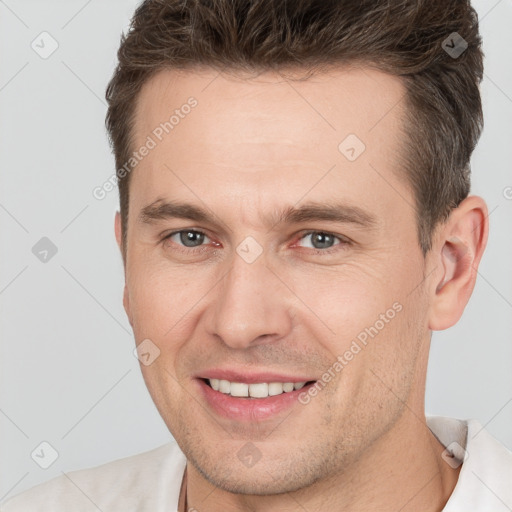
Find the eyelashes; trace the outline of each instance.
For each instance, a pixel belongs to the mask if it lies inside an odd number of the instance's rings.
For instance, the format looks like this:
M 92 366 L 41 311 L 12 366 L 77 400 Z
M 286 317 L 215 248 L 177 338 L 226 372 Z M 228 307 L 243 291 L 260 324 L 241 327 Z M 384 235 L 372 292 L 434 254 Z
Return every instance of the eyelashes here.
M 208 246 L 204 244 L 205 240 L 211 240 L 207 233 L 199 229 L 183 229 L 171 232 L 162 239 L 162 242 L 172 249 L 185 254 L 192 254 L 208 250 Z M 342 235 L 338 235 L 328 231 L 318 230 L 311 230 L 300 233 L 292 247 L 296 246 L 297 243 L 302 241 L 313 235 L 317 235 L 317 242 L 320 238 L 320 243 L 325 242 L 325 240 L 332 241 L 333 245 L 321 248 L 315 247 L 311 244 L 311 247 L 306 247 L 298 246 L 299 250 L 314 254 L 329 254 L 344 249 L 347 245 L 351 245 L 351 240 Z M 189 242 L 199 242 L 199 245 L 191 246 L 185 245 Z

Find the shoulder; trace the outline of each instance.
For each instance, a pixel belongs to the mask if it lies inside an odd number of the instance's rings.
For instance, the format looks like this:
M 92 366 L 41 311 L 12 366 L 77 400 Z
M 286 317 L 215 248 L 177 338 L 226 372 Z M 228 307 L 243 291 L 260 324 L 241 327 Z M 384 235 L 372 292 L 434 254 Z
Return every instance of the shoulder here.
M 163 510 L 172 510 L 176 505 L 186 460 L 176 443 L 172 442 L 150 451 L 111 462 L 94 468 L 64 473 L 60 476 L 13 497 L 2 506 L 1 512 L 84 512 L 95 511 L 112 512 L 141 509 L 158 511 Z
M 461 460 L 462 465 L 457 484 L 443 512 L 465 512 L 469 510 L 476 512 L 492 510 L 494 512 L 510 512 L 512 508 L 512 452 L 497 440 L 476 420 L 463 421 L 450 418 L 428 418 L 428 425 L 448 451 Z

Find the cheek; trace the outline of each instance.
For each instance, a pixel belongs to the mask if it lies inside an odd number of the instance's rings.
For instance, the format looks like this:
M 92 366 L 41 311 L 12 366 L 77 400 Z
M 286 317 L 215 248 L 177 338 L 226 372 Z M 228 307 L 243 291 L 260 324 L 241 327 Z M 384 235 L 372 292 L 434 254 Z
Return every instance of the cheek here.
M 337 339 L 355 336 L 359 331 L 377 320 L 379 315 L 391 307 L 398 294 L 396 290 L 385 277 L 390 274 L 377 261 L 367 265 L 351 263 L 333 268 L 320 267 L 307 269 L 288 269 L 288 275 L 284 278 L 289 282 L 294 283 L 292 290 L 300 300 L 297 300 L 298 307 L 306 314 L 312 315 L 323 322 Z
M 371 368 L 382 368 L 385 373 L 391 368 L 396 368 L 398 359 L 407 369 L 413 364 L 417 347 L 414 340 L 421 336 L 422 316 L 424 308 L 418 285 L 423 277 L 421 267 L 406 259 L 401 261 L 398 253 L 384 258 L 375 258 L 364 263 L 353 262 L 337 269 L 316 269 L 310 272 L 303 272 L 300 280 L 297 272 L 292 282 L 297 283 L 293 289 L 299 297 L 303 297 L 307 307 L 299 306 L 303 312 L 302 321 L 308 325 L 318 343 L 322 344 L 328 356 L 335 361 L 338 356 L 342 357 L 343 372 L 351 384 L 343 384 L 354 393 L 362 385 L 361 379 L 373 382 L 374 375 L 368 374 Z
M 420 278 L 418 268 L 411 268 L 411 261 L 401 261 L 397 254 L 385 255 L 380 251 L 378 255 L 372 254 L 347 260 L 345 264 L 334 267 L 310 264 L 279 263 L 272 269 L 287 285 L 282 287 L 282 299 L 275 304 L 288 310 L 285 314 L 293 315 L 297 324 L 303 324 L 326 342 L 340 344 L 340 349 L 363 330 L 371 326 L 397 301 L 401 303 Z M 186 339 L 199 317 L 207 308 L 216 306 L 216 298 L 222 289 L 220 280 L 227 269 L 217 264 L 171 264 L 167 261 L 153 261 L 152 255 L 141 252 L 133 257 L 127 277 L 130 306 L 136 339 L 154 338 L 156 343 L 171 339 Z M 275 282 L 275 276 L 269 271 L 269 283 Z M 418 274 L 417 278 L 411 277 L 413 273 Z M 275 298 L 268 297 L 273 303 Z
M 199 307 L 208 287 L 208 277 L 201 278 L 201 272 L 190 268 L 171 268 L 163 263 L 153 264 L 141 257 L 140 264 L 134 264 L 127 279 L 131 314 L 133 318 L 133 327 L 137 340 L 145 338 L 155 339 L 155 343 L 160 343 L 171 336 L 175 336 L 186 322 L 182 322 L 189 315 L 193 315 L 194 310 Z

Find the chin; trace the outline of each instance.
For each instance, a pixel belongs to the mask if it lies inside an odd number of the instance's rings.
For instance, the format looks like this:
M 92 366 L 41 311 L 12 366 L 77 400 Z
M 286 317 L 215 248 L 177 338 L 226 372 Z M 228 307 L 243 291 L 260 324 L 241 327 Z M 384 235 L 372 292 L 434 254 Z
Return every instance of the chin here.
M 230 455 L 210 457 L 203 452 L 192 450 L 196 453 L 187 453 L 187 458 L 204 479 L 214 486 L 232 494 L 263 496 L 277 495 L 297 491 L 308 487 L 326 476 L 325 472 L 329 464 L 315 465 L 311 458 L 308 464 L 307 457 L 303 457 L 303 453 L 291 458 L 289 452 L 283 454 L 272 460 L 268 460 L 268 455 L 263 455 L 261 460 L 250 467 L 243 465 L 237 457 L 233 459 L 231 451 Z
M 270 474 L 263 470 L 263 475 L 261 471 L 256 474 L 250 473 L 243 477 L 239 475 L 230 475 L 225 478 L 220 478 L 220 473 L 208 474 L 202 471 L 203 477 L 216 487 L 233 494 L 264 496 L 276 495 L 294 492 L 309 486 L 317 480 L 308 481 L 296 480 L 290 476 L 276 480 Z

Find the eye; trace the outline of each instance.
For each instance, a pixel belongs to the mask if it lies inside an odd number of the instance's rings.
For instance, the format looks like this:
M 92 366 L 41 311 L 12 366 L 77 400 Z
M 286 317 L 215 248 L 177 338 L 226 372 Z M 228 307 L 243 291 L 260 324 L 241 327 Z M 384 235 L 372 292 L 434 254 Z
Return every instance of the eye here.
M 164 238 L 164 242 L 169 240 L 179 245 L 181 245 L 187 248 L 192 249 L 199 247 L 204 243 L 205 239 L 210 240 L 208 236 L 201 231 L 188 229 L 189 230 L 184 230 L 178 231 L 171 233 Z
M 320 231 L 310 231 L 303 234 L 299 240 L 300 241 L 310 238 L 310 244 L 305 246 L 305 247 L 313 249 L 319 252 L 331 252 L 330 249 L 339 245 L 345 245 L 349 243 L 347 239 L 337 236 L 331 233 Z

